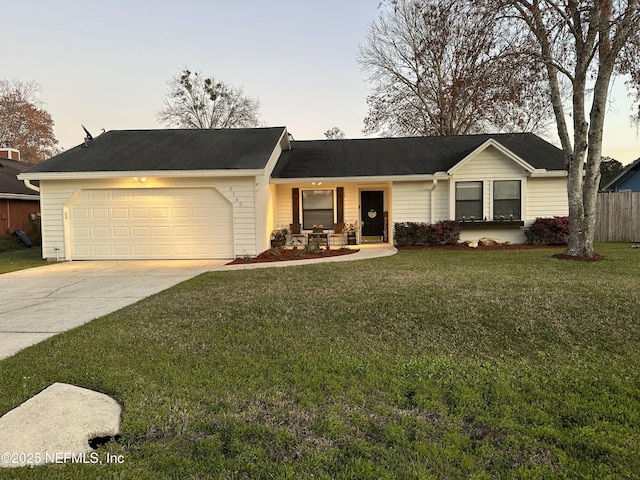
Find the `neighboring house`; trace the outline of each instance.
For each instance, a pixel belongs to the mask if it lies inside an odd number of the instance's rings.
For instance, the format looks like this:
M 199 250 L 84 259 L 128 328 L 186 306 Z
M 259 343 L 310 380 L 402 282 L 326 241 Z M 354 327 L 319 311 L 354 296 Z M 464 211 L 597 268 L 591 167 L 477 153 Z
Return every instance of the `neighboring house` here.
M 26 187 L 22 181 L 18 180 L 17 175 L 32 165 L 20 161 L 19 151 L 11 148 L 0 148 L 0 237 L 10 234 L 20 229 L 30 235 L 39 233 L 33 229 L 40 217 L 39 193 Z
M 608 184 L 603 187 L 603 191 L 620 192 L 640 192 L 640 157 L 629 165 L 612 180 Z
M 291 141 L 285 127 L 252 129 L 109 131 L 89 142 L 58 155 L 20 174 L 24 181 L 40 181 L 42 204 L 43 257 L 73 260 L 81 259 L 172 258 L 228 258 L 257 254 L 269 248 L 270 230 L 283 226 L 304 233 L 321 223 L 329 231 L 340 230 L 343 224 L 358 223 L 358 241 L 393 241 L 393 224 L 399 222 L 434 222 L 445 219 L 465 219 L 461 239 L 474 239 L 488 235 L 518 242 L 524 241 L 524 230 L 535 218 L 568 214 L 563 152 L 533 134 L 515 134 L 346 140 Z

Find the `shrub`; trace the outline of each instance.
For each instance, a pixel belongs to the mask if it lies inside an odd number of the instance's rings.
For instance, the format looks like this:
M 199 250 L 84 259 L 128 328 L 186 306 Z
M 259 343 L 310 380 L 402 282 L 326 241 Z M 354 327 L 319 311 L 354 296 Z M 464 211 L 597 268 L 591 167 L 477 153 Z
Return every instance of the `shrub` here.
M 460 228 L 458 221 L 448 220 L 443 220 L 433 224 L 410 222 L 394 223 L 394 234 L 395 244 L 399 246 L 428 245 L 436 245 L 455 244 L 459 242 Z
M 561 245 L 567 243 L 569 234 L 569 217 L 565 216 L 556 216 L 551 218 L 537 218 L 530 228 L 525 232 L 526 238 L 526 243 L 531 244 L 538 244 Z

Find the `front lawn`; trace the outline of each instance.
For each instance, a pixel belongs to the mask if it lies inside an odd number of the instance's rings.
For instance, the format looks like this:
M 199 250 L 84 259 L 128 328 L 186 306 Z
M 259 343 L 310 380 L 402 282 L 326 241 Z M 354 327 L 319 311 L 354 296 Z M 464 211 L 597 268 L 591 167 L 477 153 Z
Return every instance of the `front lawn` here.
M 53 338 L 0 362 L 0 415 L 54 382 L 65 382 L 107 393 L 124 405 L 122 437 L 100 448 L 100 452 L 124 456 L 124 464 L 83 465 L 74 463 L 0 471 L 0 478 L 192 478 L 449 479 L 534 478 L 640 478 L 640 250 L 616 244 L 597 246 L 605 261 L 590 264 L 551 259 L 556 250 L 478 251 L 414 250 L 375 260 L 208 273 L 100 319 Z
M 39 246 L 35 246 L 31 248 L 22 248 L 18 247 L 8 251 L 0 251 L 0 274 L 39 266 L 46 265 L 46 261 L 42 259 L 41 250 Z

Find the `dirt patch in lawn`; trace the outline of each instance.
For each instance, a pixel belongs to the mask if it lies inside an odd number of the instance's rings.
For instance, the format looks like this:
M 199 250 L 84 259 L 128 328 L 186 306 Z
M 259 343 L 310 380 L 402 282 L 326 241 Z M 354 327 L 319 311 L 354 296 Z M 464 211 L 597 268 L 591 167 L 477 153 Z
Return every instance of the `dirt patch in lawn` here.
M 586 256 L 580 256 L 568 255 L 563 253 L 561 254 L 557 254 L 553 255 L 553 258 L 561 260 L 579 261 L 586 262 L 595 262 L 603 260 L 604 258 L 602 255 L 596 254 L 590 257 Z
M 476 247 L 471 247 L 464 243 L 452 245 L 436 245 L 414 246 L 397 246 L 398 250 L 432 249 L 451 250 L 517 250 L 540 249 L 556 249 L 566 247 L 566 245 L 542 245 L 520 244 L 483 245 L 479 245 Z
M 566 248 L 567 245 L 543 245 L 521 244 L 480 245 L 476 247 L 471 247 L 465 243 L 453 245 L 419 246 L 398 246 L 398 250 L 432 249 L 455 250 L 518 250 L 541 249 L 551 249 Z M 604 259 L 603 255 L 595 254 L 592 257 L 567 255 L 564 253 L 553 254 L 552 257 L 559 260 L 566 260 L 588 262 L 596 262 Z
M 301 249 L 278 248 L 271 249 L 261 253 L 255 257 L 237 258 L 226 265 L 235 265 L 253 263 L 260 263 L 284 261 L 310 259 L 325 258 L 352 254 L 358 252 L 360 249 L 340 248 L 333 248 L 329 249 L 323 248 L 317 251 Z

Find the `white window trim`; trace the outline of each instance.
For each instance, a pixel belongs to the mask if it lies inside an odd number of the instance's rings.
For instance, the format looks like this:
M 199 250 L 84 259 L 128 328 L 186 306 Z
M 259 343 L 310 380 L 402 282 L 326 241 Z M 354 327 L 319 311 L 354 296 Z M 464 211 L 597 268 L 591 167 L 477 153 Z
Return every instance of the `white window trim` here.
M 527 181 L 526 177 L 500 177 L 496 178 L 462 178 L 452 179 L 451 183 L 452 187 L 449 192 L 449 218 L 455 220 L 456 214 L 456 183 L 463 182 L 479 181 L 483 182 L 483 217 L 475 221 L 489 220 L 493 220 L 493 182 L 498 181 L 520 181 L 521 191 L 521 216 L 521 221 L 526 220 L 526 201 Z
M 318 186 L 314 188 L 308 188 L 300 187 L 299 204 L 298 206 L 300 214 L 300 219 L 301 231 L 305 231 L 304 226 L 304 216 L 303 199 L 305 191 L 332 191 L 332 196 L 333 222 L 330 226 L 323 225 L 325 230 L 333 230 L 336 222 L 337 210 L 337 191 L 336 187 L 326 187 Z M 308 231 L 310 229 L 305 229 Z

